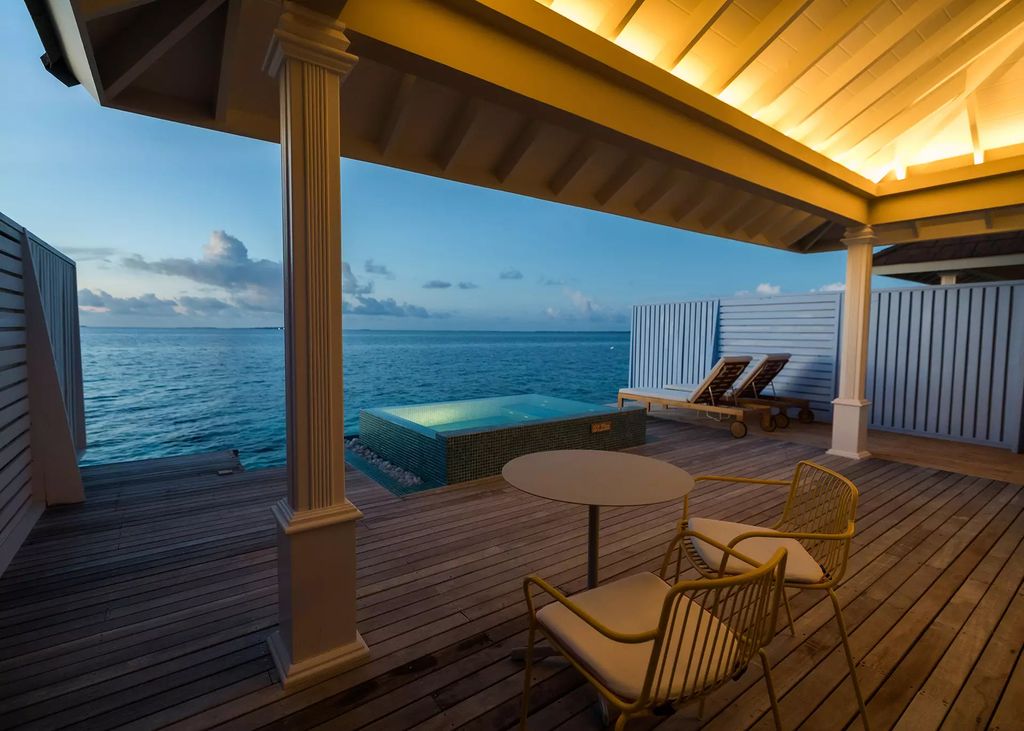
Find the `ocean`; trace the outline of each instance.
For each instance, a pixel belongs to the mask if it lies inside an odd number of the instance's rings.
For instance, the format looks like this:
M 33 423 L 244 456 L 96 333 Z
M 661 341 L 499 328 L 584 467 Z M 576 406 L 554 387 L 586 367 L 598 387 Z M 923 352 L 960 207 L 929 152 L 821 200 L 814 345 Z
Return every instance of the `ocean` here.
M 82 328 L 82 352 L 88 446 L 82 465 L 238 448 L 243 464 L 249 469 L 285 463 L 283 331 L 246 329 L 166 329 Z M 529 393 L 539 393 L 595 403 L 611 403 L 628 376 L 629 332 L 484 332 L 348 331 L 344 337 L 345 421 L 347 434 L 357 431 L 359 410 L 366 408 Z

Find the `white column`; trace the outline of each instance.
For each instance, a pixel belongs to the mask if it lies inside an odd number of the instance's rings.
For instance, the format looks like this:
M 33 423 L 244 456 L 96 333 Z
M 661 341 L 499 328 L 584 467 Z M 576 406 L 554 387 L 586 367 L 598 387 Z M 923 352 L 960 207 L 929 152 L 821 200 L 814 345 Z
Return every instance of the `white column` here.
M 841 339 L 839 393 L 833 404 L 833 430 L 830 454 L 856 459 L 870 457 L 867 447 L 867 430 L 870 402 L 865 399 L 873 248 L 878 239 L 870 225 L 849 227 L 842 241 L 847 249 L 847 262 Z
M 361 513 L 345 496 L 343 437 L 340 157 L 340 84 L 357 60 L 345 51 L 349 44 L 340 21 L 286 1 L 266 58 L 266 71 L 279 80 L 283 195 L 286 391 L 288 496 L 272 509 L 278 523 L 279 629 L 268 640 L 282 683 L 289 688 L 310 683 L 343 670 L 367 657 L 368 651 L 355 626 L 356 575 L 355 528 Z

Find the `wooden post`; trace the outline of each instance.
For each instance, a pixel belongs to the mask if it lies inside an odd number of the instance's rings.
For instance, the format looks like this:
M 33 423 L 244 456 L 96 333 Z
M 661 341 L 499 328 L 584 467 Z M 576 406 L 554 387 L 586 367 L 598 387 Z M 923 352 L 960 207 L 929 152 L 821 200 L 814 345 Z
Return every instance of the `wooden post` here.
M 863 459 L 871 456 L 867 449 L 867 427 L 869 418 L 870 402 L 865 399 L 871 289 L 871 277 L 873 250 L 877 240 L 871 225 L 849 227 L 842 241 L 847 247 L 847 263 L 841 340 L 839 393 L 833 404 L 833 430 L 830 454 L 855 459 Z
M 289 496 L 273 507 L 278 526 L 279 628 L 268 640 L 282 682 L 287 688 L 312 683 L 341 671 L 368 657 L 368 651 L 355 626 L 356 571 L 355 528 L 361 512 L 346 499 L 344 477 L 343 414 L 340 164 L 340 84 L 357 60 L 349 52 L 342 22 L 286 1 L 265 61 L 267 72 L 279 80 L 283 195 L 287 451 Z

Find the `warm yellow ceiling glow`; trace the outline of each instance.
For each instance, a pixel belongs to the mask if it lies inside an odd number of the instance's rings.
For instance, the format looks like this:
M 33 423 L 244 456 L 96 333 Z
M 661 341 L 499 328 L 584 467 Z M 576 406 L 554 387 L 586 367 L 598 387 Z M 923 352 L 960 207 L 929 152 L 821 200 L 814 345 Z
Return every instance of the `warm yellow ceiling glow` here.
M 815 0 L 805 3 L 782 0 L 692 0 L 553 0 L 550 8 L 637 55 L 873 181 L 923 163 L 964 157 L 977 163 L 985 160 L 985 150 L 1024 143 L 1024 53 L 1024 0 Z

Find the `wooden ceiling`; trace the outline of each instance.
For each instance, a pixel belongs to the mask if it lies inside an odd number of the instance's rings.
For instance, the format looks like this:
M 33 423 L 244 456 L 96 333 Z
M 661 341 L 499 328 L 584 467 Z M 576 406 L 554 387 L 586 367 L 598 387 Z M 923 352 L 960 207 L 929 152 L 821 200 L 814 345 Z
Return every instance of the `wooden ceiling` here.
M 873 181 L 910 176 L 916 171 L 963 166 L 1020 154 L 1024 136 L 1024 3 L 1015 0 L 535 0 L 596 33 Z
M 923 0 L 899 9 L 892 0 L 732 0 L 314 0 L 340 14 L 359 61 L 342 88 L 342 153 L 347 157 L 727 238 L 805 253 L 838 248 L 846 224 L 874 222 L 887 243 L 1024 227 L 1024 160 L 984 148 L 982 164 L 962 169 L 932 169 L 875 184 L 850 164 L 849 155 L 886 138 L 905 140 L 929 106 L 938 87 L 973 89 L 939 106 L 950 113 L 955 102 L 974 109 L 969 134 L 983 143 L 1008 140 L 996 122 L 1021 132 L 1012 82 L 1020 72 L 1016 31 L 1024 0 Z M 263 58 L 282 5 L 276 0 L 30 0 L 48 19 L 54 35 L 45 50 L 105 106 L 272 141 L 278 140 L 277 88 L 263 70 Z M 959 119 L 955 114 L 940 125 L 924 125 L 940 140 Z M 938 37 L 945 51 L 924 59 L 922 49 L 936 50 Z M 896 149 L 890 139 L 879 150 Z

